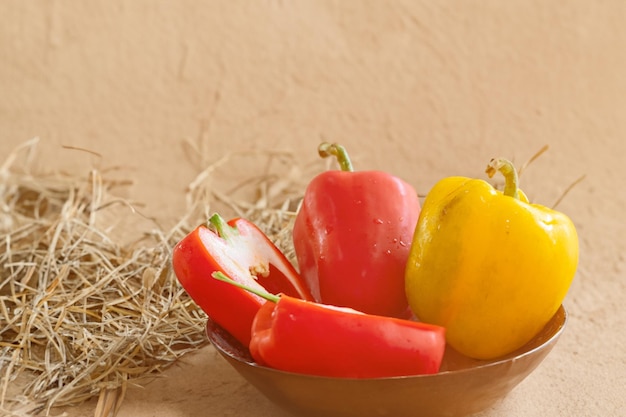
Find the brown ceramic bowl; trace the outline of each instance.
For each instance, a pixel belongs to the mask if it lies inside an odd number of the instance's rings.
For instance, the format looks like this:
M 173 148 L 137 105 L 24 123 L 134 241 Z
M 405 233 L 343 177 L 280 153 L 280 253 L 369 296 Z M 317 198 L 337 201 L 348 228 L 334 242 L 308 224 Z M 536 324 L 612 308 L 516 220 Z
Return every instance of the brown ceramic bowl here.
M 448 348 L 439 374 L 366 379 L 357 379 L 322 377 L 285 372 L 258 365 L 251 358 L 249 352 L 226 332 L 210 320 L 207 325 L 208 338 L 221 355 L 248 381 L 274 403 L 297 416 L 310 417 L 364 417 L 377 416 L 406 417 L 465 416 L 484 410 L 504 397 L 538 366 L 555 345 L 565 326 L 567 314 L 562 305 L 553 318 L 535 338 L 521 349 L 506 357 L 493 361 L 477 361 L 463 356 Z

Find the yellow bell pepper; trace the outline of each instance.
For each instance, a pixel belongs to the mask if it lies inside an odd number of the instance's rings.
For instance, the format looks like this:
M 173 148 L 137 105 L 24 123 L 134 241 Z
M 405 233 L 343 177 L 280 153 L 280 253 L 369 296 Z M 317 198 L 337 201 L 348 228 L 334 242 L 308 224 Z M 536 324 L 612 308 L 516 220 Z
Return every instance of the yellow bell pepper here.
M 518 177 L 512 163 L 504 159 L 493 159 L 488 166 L 487 172 L 491 178 L 498 170 L 505 176 L 506 184 L 503 192 L 497 190 L 486 181 L 461 177 L 445 178 L 438 182 L 426 196 L 418 221 L 405 274 L 406 293 L 411 309 L 421 321 L 446 327 L 447 343 L 461 353 L 477 359 L 491 359 L 511 353 L 531 340 L 554 315 L 566 296 L 577 269 L 579 250 L 576 230 L 571 220 L 564 214 L 537 204 L 530 204 L 523 192 L 517 188 Z

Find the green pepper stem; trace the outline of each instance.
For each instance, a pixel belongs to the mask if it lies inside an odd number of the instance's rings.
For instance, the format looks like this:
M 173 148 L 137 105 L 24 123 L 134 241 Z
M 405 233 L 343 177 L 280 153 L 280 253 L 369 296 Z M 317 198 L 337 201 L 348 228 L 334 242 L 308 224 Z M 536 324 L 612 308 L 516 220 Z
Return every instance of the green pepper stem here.
M 324 142 L 319 145 L 318 150 L 319 155 L 323 158 L 334 156 L 336 157 L 342 171 L 353 172 L 354 170 L 351 161 L 347 152 L 345 148 L 338 144 L 332 144 Z
M 500 171 L 503 175 L 505 179 L 505 184 L 503 192 L 504 195 L 519 199 L 518 186 L 518 175 L 513 163 L 505 158 L 494 158 L 489 163 L 485 171 L 490 178 L 494 176 L 497 171 Z
M 217 272 L 212 273 L 212 277 L 220 281 L 222 281 L 243 289 L 260 297 L 272 302 L 278 302 L 281 297 L 268 292 L 259 290 L 243 284 L 237 282 L 220 271 L 215 271 Z
M 237 228 L 230 226 L 219 214 L 215 213 L 209 218 L 208 225 L 214 229 L 221 238 L 228 240 L 235 236 L 237 236 L 239 232 L 238 232 Z

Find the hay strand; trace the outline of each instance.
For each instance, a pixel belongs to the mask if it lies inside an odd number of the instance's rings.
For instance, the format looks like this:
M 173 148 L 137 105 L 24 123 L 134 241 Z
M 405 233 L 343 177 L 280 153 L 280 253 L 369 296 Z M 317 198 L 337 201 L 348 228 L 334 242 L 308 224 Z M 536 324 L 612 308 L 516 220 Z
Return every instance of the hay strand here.
M 191 229 L 217 211 L 243 217 L 257 224 L 295 265 L 291 232 L 306 180 L 323 168 L 324 162 L 304 165 L 289 153 L 251 151 L 227 154 L 205 167 L 189 185 L 186 195 L 187 210 L 170 230 L 164 230 L 155 219 L 141 213 L 135 204 L 115 195 L 114 189 L 131 183 L 107 178 L 102 171 L 94 169 L 85 177 L 37 174 L 30 171 L 39 139 L 32 139 L 14 150 L 0 166 L 0 415 L 20 416 L 49 415 L 54 407 L 74 405 L 97 397 L 95 417 L 114 417 L 122 405 L 128 385 L 146 376 L 161 372 L 183 355 L 205 345 L 205 315 L 178 285 L 170 266 L 171 250 Z M 241 162 L 233 160 L 248 157 L 265 160 L 259 174 L 228 187 L 215 187 L 214 179 L 222 170 Z M 148 221 L 153 227 L 132 243 L 122 242 L 116 234 L 111 219 L 133 215 Z M 519 169 L 520 174 L 546 150 L 546 145 Z M 566 190 L 556 204 L 579 182 L 581 178 Z M 65 148 L 84 151 L 101 158 L 99 154 L 79 148 Z M 237 193 L 248 197 L 236 198 Z
M 233 158 L 246 156 L 239 154 L 227 155 L 205 168 L 190 185 L 187 194 L 188 210 L 171 230 L 164 231 L 153 218 L 154 227 L 131 244 L 123 243 L 115 236 L 111 220 L 120 216 L 143 216 L 135 205 L 114 195 L 112 189 L 130 182 L 109 180 L 95 168 L 84 178 L 65 175 L 32 174 L 30 167 L 39 140 L 33 139 L 12 152 L 0 167 L 0 336 L 0 413 L 18 416 L 49 415 L 53 407 L 73 405 L 98 397 L 95 417 L 115 416 L 121 405 L 129 382 L 163 370 L 181 356 L 207 344 L 204 333 L 205 315 L 178 285 L 170 266 L 171 249 L 190 230 L 208 217 L 214 204 L 221 204 L 227 209 L 256 223 L 294 261 L 290 233 L 302 187 L 297 183 L 302 171 L 289 153 L 268 153 L 264 172 L 225 191 L 213 188 L 213 175 Z M 233 199 L 234 191 L 246 188 L 253 197 L 242 202 Z

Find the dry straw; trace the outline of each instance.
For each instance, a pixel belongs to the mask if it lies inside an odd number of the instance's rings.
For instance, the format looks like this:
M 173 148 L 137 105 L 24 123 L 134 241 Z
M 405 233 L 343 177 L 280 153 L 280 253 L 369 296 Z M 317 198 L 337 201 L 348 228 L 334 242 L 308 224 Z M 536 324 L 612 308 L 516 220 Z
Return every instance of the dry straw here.
M 218 205 L 255 222 L 293 259 L 290 231 L 301 187 L 294 186 L 300 173 L 290 154 L 277 153 L 264 155 L 268 165 L 260 174 L 229 190 L 213 188 L 215 171 L 228 164 L 232 154 L 210 165 L 190 184 L 187 195 L 188 211 L 171 230 L 164 230 L 156 223 L 137 241 L 127 243 L 117 236 L 112 221 L 122 216 L 141 217 L 130 202 L 115 196 L 114 189 L 125 184 L 105 178 L 99 170 L 92 170 L 86 177 L 36 174 L 30 169 L 38 140 L 31 140 L 10 154 L 0 169 L 0 415 L 49 415 L 55 407 L 76 404 L 98 396 L 96 417 L 114 416 L 123 400 L 127 385 L 141 377 L 158 373 L 181 356 L 206 344 L 204 332 L 205 317 L 179 286 L 170 268 L 171 251 L 176 242 L 210 214 L 211 207 Z M 253 191 L 252 198 L 238 202 L 229 197 L 242 187 Z M 282 172 L 274 172 L 277 165 Z

